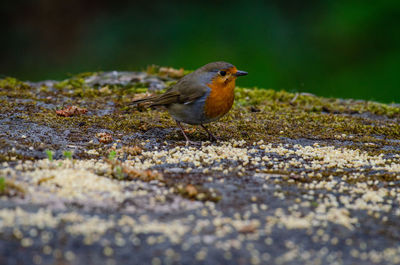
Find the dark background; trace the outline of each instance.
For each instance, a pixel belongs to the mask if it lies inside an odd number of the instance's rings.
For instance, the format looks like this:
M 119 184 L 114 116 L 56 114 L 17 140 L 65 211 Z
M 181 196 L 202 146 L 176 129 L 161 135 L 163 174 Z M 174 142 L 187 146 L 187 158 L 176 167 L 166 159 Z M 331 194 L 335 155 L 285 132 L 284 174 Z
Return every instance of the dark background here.
M 9 1 L 2 1 L 0 9 L 0 20 L 2 28 L 0 47 L 0 76 L 12 76 L 25 80 L 62 79 L 79 72 L 105 70 L 141 70 L 152 64 L 194 69 L 211 61 L 224 60 L 251 74 L 238 82 L 239 86 L 271 88 L 278 90 L 309 92 L 324 96 L 369 99 L 385 102 L 400 102 L 400 0 L 366 1 L 339 0 L 325 1 L 304 0 L 300 1 L 202 1 L 196 4 L 188 1 L 83 1 L 77 0 L 59 1 L 53 0 Z

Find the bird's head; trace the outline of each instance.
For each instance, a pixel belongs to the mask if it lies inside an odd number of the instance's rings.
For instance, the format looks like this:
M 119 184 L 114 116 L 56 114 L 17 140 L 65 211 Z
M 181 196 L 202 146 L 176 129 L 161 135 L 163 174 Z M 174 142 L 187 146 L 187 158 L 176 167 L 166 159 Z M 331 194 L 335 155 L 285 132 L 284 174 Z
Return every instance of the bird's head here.
M 225 62 L 215 62 L 207 64 L 199 69 L 204 75 L 208 80 L 204 80 L 208 83 L 212 83 L 213 85 L 220 86 L 224 86 L 230 84 L 234 84 L 237 77 L 247 75 L 248 73 L 244 71 L 239 70 L 233 65 L 229 63 Z

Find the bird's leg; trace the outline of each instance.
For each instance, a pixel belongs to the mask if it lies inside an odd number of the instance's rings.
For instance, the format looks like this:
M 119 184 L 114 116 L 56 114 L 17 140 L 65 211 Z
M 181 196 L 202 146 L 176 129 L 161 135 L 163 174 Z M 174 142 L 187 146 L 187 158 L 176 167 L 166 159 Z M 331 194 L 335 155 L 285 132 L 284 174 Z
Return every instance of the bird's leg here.
M 183 134 L 186 140 L 186 145 L 190 145 L 188 144 L 192 143 L 189 139 L 184 131 L 184 130 L 180 122 L 176 120 L 176 122 L 178 126 Z
M 200 124 L 201 127 L 208 133 L 210 141 L 218 141 L 217 137 L 212 134 L 203 124 Z

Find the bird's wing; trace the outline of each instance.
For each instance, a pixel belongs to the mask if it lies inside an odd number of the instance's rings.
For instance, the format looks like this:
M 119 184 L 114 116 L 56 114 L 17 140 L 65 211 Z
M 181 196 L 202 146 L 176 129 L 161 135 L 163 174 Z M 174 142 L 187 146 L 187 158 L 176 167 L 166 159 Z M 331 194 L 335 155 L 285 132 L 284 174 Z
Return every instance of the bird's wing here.
M 205 95 L 208 89 L 206 85 L 193 82 L 193 81 L 185 79 L 181 79 L 176 85 L 171 88 L 171 91 L 178 91 L 179 93 L 179 103 L 187 104 Z
M 176 84 L 170 88 L 164 93 L 160 95 L 153 96 L 146 98 L 134 101 L 130 104 L 149 103 L 151 108 L 153 106 L 167 105 L 175 103 L 187 104 L 204 95 L 207 91 L 208 87 L 205 85 L 195 85 L 187 79 L 183 78 Z

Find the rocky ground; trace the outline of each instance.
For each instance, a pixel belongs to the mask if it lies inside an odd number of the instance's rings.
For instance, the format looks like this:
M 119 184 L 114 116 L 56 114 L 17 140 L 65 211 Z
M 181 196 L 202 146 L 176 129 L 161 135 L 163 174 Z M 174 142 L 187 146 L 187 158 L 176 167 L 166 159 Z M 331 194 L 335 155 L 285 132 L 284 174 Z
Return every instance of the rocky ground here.
M 322 98 L 309 94 L 295 94 L 274 90 L 237 88 L 235 106 L 225 118 L 208 126 L 221 140 L 217 143 L 209 143 L 205 132 L 187 125 L 187 134 L 199 145 L 185 146 L 184 138 L 166 112 L 161 109 L 151 110 L 127 105 L 133 100 L 152 93 L 160 93 L 187 72 L 181 70 L 153 67 L 144 72 L 85 73 L 60 82 L 48 81 L 33 83 L 6 78 L 0 80 L 0 264 L 297 264 L 400 264 L 400 106 L 363 101 Z

